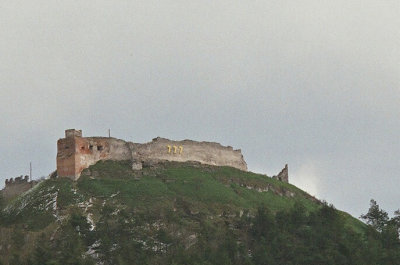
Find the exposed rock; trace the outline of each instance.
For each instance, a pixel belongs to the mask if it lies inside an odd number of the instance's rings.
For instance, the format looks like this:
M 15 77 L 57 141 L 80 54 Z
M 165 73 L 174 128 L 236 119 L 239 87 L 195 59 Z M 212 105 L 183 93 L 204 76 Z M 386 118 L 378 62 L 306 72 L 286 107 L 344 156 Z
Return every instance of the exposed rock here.
M 185 248 L 187 249 L 194 245 L 197 241 L 197 235 L 195 234 L 191 234 L 193 235 L 190 235 L 186 238 L 185 243 Z
M 190 210 L 190 214 L 193 215 L 198 215 L 199 214 L 199 210 Z
M 132 170 L 140 170 L 144 167 L 143 166 L 141 161 L 133 160 L 132 165 Z

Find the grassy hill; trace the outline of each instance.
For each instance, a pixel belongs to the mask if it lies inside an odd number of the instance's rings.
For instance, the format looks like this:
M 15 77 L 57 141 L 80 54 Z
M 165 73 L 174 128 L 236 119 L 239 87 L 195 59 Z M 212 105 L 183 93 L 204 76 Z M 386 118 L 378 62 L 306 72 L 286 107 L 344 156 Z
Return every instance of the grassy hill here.
M 373 233 L 360 221 L 321 202 L 294 186 L 265 176 L 232 168 L 207 166 L 194 163 L 164 163 L 149 165 L 140 171 L 132 171 L 129 162 L 103 161 L 84 171 L 77 182 L 62 178 L 45 180 L 17 198 L 3 203 L 0 219 L 0 263 L 7 264 L 369 264 L 380 256 L 365 258 L 372 244 L 380 241 L 367 238 Z

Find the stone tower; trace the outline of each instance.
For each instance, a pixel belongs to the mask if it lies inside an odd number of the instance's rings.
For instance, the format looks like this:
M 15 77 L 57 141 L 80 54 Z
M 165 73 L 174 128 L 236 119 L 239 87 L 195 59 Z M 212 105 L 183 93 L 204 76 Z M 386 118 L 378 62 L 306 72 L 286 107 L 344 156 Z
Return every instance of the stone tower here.
M 70 129 L 65 131 L 65 138 L 58 140 L 57 145 L 58 150 L 57 153 L 57 175 L 60 177 L 68 177 L 74 180 L 78 179 L 83 169 L 87 168 L 92 165 L 101 160 L 132 160 L 132 153 L 128 145 L 125 141 L 109 137 L 82 137 L 82 131 L 80 130 Z
M 78 171 L 76 158 L 77 158 L 75 154 L 79 151 L 78 148 L 77 142 L 79 142 L 82 137 L 82 131 L 80 130 L 70 129 L 65 131 L 65 138 L 58 140 L 57 145 L 57 172 L 58 176 L 65 177 L 69 177 L 75 179 Z

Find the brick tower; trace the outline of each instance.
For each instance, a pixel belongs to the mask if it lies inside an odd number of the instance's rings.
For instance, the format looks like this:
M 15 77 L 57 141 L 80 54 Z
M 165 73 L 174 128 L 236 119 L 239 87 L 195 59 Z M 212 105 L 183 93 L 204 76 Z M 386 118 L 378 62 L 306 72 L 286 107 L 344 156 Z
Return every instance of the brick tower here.
M 65 138 L 58 140 L 57 145 L 57 172 L 58 176 L 63 177 L 68 177 L 74 180 L 78 178 L 80 173 L 79 168 L 79 161 L 76 160 L 80 157 L 75 155 L 81 151 L 78 143 L 82 141 L 82 131 L 80 130 L 70 129 L 65 131 Z

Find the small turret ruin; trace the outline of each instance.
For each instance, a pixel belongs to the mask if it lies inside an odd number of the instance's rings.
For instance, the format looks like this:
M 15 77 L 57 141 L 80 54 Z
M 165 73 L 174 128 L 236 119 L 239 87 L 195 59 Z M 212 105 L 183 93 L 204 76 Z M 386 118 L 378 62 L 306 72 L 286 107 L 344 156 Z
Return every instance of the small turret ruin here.
M 284 182 L 288 183 L 289 182 L 288 165 L 286 164 L 285 166 L 277 176 L 273 176 L 273 178 L 281 181 Z
M 3 190 L 1 190 L 2 194 L 5 198 L 10 198 L 20 194 L 32 188 L 38 182 L 34 181 L 29 181 L 29 176 L 22 176 L 21 174 L 21 176 L 13 178 L 7 179 L 5 181 L 5 186 Z
M 23 177 L 22 175 L 18 177 L 17 176 L 14 180 L 13 178 L 7 179 L 5 181 L 5 186 L 10 186 L 20 184 L 27 182 L 28 182 L 29 178 L 29 176 L 27 176 L 27 175 Z

